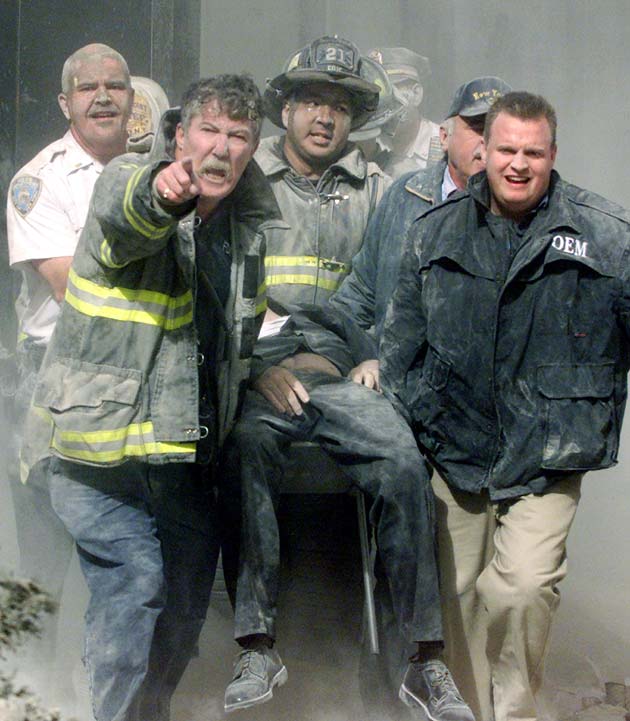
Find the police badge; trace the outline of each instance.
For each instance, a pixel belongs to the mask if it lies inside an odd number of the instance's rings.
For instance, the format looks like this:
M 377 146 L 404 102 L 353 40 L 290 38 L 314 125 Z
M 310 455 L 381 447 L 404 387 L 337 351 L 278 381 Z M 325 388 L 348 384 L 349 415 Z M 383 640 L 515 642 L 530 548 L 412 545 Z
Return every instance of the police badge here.
M 11 199 L 14 206 L 19 213 L 24 217 L 30 212 L 35 205 L 40 195 L 42 184 L 41 180 L 35 176 L 25 175 L 16 179 L 12 185 L 11 192 Z

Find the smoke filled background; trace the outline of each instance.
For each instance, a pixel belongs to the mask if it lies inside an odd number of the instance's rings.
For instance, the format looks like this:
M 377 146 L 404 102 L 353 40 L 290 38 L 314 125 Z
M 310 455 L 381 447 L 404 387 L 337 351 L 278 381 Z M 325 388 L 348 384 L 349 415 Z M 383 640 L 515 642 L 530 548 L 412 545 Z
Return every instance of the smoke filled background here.
M 567 179 L 629 207 L 630 122 L 630 45 L 627 40 L 630 12 L 628 0 L 443 0 L 347 0 L 343 2 L 298 0 L 163 0 L 96 2 L 24 0 L 0 3 L 0 21 L 6 33 L 0 70 L 0 183 L 5 194 L 11 175 L 38 150 L 62 134 L 65 124 L 55 101 L 63 61 L 73 50 L 90 41 L 106 42 L 126 55 L 132 74 L 150 76 L 162 84 L 174 105 L 189 81 L 218 72 L 251 71 L 259 85 L 279 73 L 288 55 L 320 34 L 335 34 L 352 39 L 364 52 L 375 46 L 406 46 L 430 58 L 432 73 L 425 84 L 424 112 L 432 120 L 440 122 L 458 85 L 478 75 L 499 75 L 514 87 L 543 94 L 555 105 L 559 119 L 557 169 Z M 618 467 L 588 475 L 583 485 L 583 496 L 569 542 L 569 575 L 561 585 L 562 599 L 553 630 L 547 670 L 547 698 L 569 707 L 581 692 L 604 681 L 630 682 L 630 566 L 628 550 L 630 529 L 630 423 L 626 421 Z M 233 647 L 227 605 L 219 595 L 208 622 L 198 665 L 188 674 L 177 712 L 189 721 L 199 718 L 221 718 L 222 688 L 229 679 Z M 6 479 L 6 462 L 0 463 L 0 567 L 14 568 L 17 556 L 11 503 Z M 338 613 L 325 618 L 329 627 L 338 624 L 338 644 L 346 643 L 344 607 L 361 607 L 360 587 L 349 593 L 335 576 L 319 575 L 320 593 L 343 599 Z M 252 713 L 249 718 L 291 719 L 316 718 L 296 711 L 294 703 L 310 689 L 293 684 L 291 673 L 297 662 L 289 659 L 289 686 L 278 691 L 278 706 Z M 4 344 L 14 331 L 10 314 L 11 278 L 7 271 L 4 228 L 0 251 L 2 294 L 2 337 Z M 312 638 L 313 615 L 303 610 L 288 628 L 281 650 L 300 647 Z M 78 572 L 69 591 L 69 628 L 78 628 L 85 596 Z M 323 673 L 315 678 L 329 689 L 347 685 L 349 694 L 361 695 L 356 676 L 329 678 Z M 358 719 L 357 714 L 330 711 L 343 701 L 334 697 L 322 719 Z M 320 660 L 321 669 L 343 667 L 343 660 L 324 655 Z M 285 617 L 292 617 L 285 594 Z M 9 427 L 2 429 L 2 438 L 10 438 Z M 7 454 L 7 443 L 0 442 L 0 452 Z M 276 131 L 268 124 L 266 134 Z

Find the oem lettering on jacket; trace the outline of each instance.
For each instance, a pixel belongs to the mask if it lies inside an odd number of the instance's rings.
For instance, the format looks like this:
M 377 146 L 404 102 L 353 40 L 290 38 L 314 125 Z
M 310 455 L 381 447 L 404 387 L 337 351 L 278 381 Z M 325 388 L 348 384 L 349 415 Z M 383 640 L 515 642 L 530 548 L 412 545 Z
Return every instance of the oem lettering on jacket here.
M 579 257 L 588 257 L 587 252 L 588 242 L 577 239 L 569 236 L 555 235 L 552 241 L 552 246 L 556 249 L 562 252 Z

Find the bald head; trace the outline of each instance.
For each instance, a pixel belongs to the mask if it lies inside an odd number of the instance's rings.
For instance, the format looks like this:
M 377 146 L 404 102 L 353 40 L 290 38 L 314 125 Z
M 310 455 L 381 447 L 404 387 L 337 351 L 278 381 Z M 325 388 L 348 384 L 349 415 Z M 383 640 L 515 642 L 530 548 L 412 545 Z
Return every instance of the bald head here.
M 62 93 L 67 94 L 72 91 L 74 84 L 73 78 L 75 78 L 82 63 L 89 61 L 102 60 L 108 58 L 117 61 L 120 65 L 125 75 L 128 84 L 130 85 L 130 75 L 126 61 L 122 55 L 112 48 L 104 44 L 98 43 L 91 43 L 79 49 L 67 58 L 62 69 L 61 82 L 61 89 Z

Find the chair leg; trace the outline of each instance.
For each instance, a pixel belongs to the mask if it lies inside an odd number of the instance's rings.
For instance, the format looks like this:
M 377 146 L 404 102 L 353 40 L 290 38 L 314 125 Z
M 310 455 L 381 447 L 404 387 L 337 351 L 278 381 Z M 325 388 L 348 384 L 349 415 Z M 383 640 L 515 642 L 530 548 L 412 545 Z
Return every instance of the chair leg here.
M 378 631 L 376 621 L 375 606 L 373 588 L 374 582 L 370 560 L 368 527 L 366 517 L 364 494 L 357 489 L 355 492 L 362 562 L 362 570 L 365 600 L 365 609 L 367 616 L 367 621 L 370 644 L 370 649 L 373 654 L 379 654 L 379 646 Z

